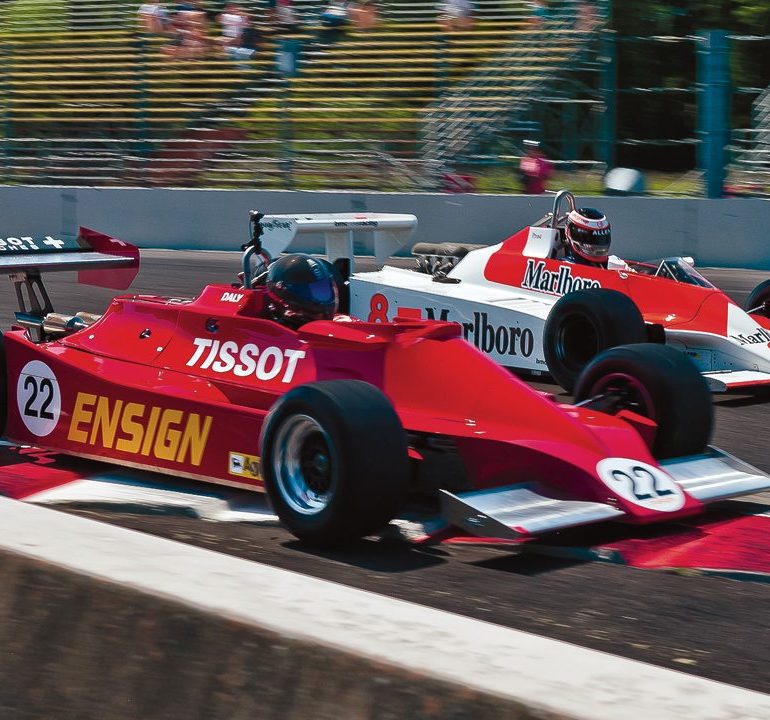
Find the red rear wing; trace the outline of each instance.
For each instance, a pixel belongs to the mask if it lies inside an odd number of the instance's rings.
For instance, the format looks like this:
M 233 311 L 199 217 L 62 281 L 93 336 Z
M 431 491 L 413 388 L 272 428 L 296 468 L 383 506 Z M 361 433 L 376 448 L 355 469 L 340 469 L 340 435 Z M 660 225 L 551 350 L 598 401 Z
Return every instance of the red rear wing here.
M 81 227 L 77 238 L 60 239 L 52 236 L 38 237 L 27 236 L 21 237 L 0 238 L 0 272 L 11 274 L 25 272 L 79 271 L 78 281 L 85 284 L 123 290 L 130 286 L 138 272 L 140 261 L 138 248 L 132 245 L 96 231 Z

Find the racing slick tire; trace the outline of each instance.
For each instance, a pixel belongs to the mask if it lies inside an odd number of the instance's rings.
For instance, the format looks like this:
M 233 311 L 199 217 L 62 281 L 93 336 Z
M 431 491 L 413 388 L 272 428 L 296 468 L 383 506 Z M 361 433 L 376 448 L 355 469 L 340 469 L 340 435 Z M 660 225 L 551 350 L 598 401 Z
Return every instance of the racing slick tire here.
M 592 288 L 568 293 L 558 300 L 547 317 L 544 329 L 543 346 L 545 359 L 550 373 L 555 381 L 565 389 L 571 392 L 581 371 L 597 354 L 611 347 L 645 342 L 647 338 L 645 323 L 637 306 L 628 296 L 614 290 Z
M 749 295 L 743 307 L 748 314 L 754 311 L 763 316 L 770 318 L 770 280 L 766 280 L 756 286 Z
M 261 438 L 263 480 L 274 510 L 286 527 L 299 539 L 317 545 L 339 545 L 375 533 L 394 517 L 406 498 L 409 474 L 407 438 L 398 416 L 385 395 L 373 385 L 357 380 L 333 380 L 310 383 L 293 388 L 276 403 L 266 419 Z
M 702 453 L 708 444 L 713 430 L 713 408 L 711 395 L 707 383 L 695 366 L 683 353 L 665 345 L 644 343 L 610 349 L 597 356 L 585 369 L 578 380 L 575 391 L 575 403 L 584 403 L 607 412 L 616 413 L 622 410 L 630 410 L 655 421 L 657 428 L 652 448 L 653 455 L 659 459 L 698 454 Z

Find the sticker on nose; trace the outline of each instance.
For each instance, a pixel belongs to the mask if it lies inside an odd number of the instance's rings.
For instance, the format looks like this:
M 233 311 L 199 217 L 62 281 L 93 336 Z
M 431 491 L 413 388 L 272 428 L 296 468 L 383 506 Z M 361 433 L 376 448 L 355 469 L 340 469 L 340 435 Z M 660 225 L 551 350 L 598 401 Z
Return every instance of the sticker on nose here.
M 609 458 L 597 463 L 597 473 L 606 486 L 623 499 L 635 505 L 651 510 L 663 512 L 673 512 L 681 509 L 685 505 L 686 497 L 681 487 L 666 473 L 659 468 L 643 462 L 625 458 Z
M 42 361 L 35 360 L 27 363 L 22 370 L 17 381 L 17 404 L 22 420 L 29 431 L 36 436 L 44 437 L 52 433 L 58 422 L 61 411 L 61 398 L 59 384 L 55 375 L 51 368 Z

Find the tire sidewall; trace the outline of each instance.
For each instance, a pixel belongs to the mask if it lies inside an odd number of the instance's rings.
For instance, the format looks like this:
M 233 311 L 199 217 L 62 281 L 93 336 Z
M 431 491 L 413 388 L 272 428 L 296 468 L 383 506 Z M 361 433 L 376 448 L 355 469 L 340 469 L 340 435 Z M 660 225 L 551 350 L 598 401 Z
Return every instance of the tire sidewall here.
M 681 351 L 662 345 L 645 343 L 631 346 L 613 348 L 597 357 L 585 370 L 577 382 L 574 401 L 581 402 L 590 398 L 592 388 L 604 377 L 614 373 L 623 373 L 635 378 L 642 384 L 652 400 L 655 414 L 654 419 L 658 426 L 652 449 L 654 457 L 661 459 L 702 453 L 708 444 L 713 430 L 713 405 L 711 395 L 706 382 L 692 362 Z
M 586 289 L 568 293 L 558 300 L 546 319 L 543 337 L 543 350 L 548 369 L 554 380 L 567 390 L 572 391 L 582 370 L 596 355 L 611 347 L 645 342 L 647 338 L 645 324 L 640 311 L 631 298 L 620 292 L 608 289 Z M 578 355 L 563 347 L 564 332 L 575 334 L 583 325 L 591 327 L 596 347 L 589 352 L 590 340 L 586 343 L 586 348 Z
M 770 300 L 770 280 L 765 280 L 757 285 L 750 293 L 744 305 L 744 308 L 747 313 Z M 770 313 L 766 309 L 759 312 L 759 314 L 764 317 L 770 317 Z
M 293 528 L 299 522 L 304 532 L 314 533 L 334 523 L 337 516 L 341 514 L 350 501 L 344 480 L 348 472 L 349 458 L 345 442 L 332 412 L 319 402 L 312 410 L 304 403 L 297 399 L 292 398 L 272 412 L 266 422 L 261 444 L 264 459 L 263 472 L 266 489 L 277 514 L 282 521 Z M 300 516 L 293 511 L 284 497 L 272 467 L 275 435 L 285 422 L 298 414 L 307 415 L 319 423 L 329 438 L 329 450 L 334 476 L 335 501 L 317 513 Z
M 322 544 L 332 544 L 369 534 L 392 519 L 406 496 L 408 479 L 407 439 L 396 412 L 382 393 L 375 387 L 361 381 L 320 381 L 296 387 L 279 400 L 266 418 L 261 436 L 262 471 L 265 487 L 277 515 L 294 534 L 303 539 Z M 335 494 L 327 506 L 316 513 L 306 515 L 296 512 L 287 502 L 279 486 L 273 467 L 275 437 L 284 422 L 299 414 L 311 417 L 322 427 L 328 438 Z

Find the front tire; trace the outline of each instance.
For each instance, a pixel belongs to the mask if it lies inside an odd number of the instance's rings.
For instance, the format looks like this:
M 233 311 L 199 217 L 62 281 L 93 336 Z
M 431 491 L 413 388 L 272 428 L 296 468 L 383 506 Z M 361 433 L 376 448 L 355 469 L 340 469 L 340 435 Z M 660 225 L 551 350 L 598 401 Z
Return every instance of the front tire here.
M 294 387 L 277 402 L 266 420 L 261 439 L 263 478 L 274 510 L 291 532 L 300 539 L 318 545 L 333 545 L 348 542 L 376 532 L 395 516 L 406 498 L 408 478 L 408 449 L 406 435 L 394 409 L 382 392 L 372 385 L 358 380 L 331 380 Z
M 770 318 L 770 280 L 766 280 L 756 286 L 749 295 L 743 307 L 747 313 L 755 313 Z
M 593 401 L 596 407 L 615 413 L 627 409 L 656 421 L 657 429 L 652 449 L 654 457 L 661 459 L 702 453 L 708 444 L 713 430 L 713 407 L 708 385 L 693 363 L 681 352 L 664 345 L 644 343 L 607 350 L 597 357 L 585 368 L 576 385 L 575 402 Z
M 545 324 L 543 342 L 545 359 L 550 373 L 556 382 L 568 391 L 572 391 L 581 372 L 596 355 L 611 347 L 645 342 L 647 338 L 645 323 L 639 310 L 631 298 L 615 290 L 603 289 L 586 289 L 568 293 L 558 300 L 549 314 Z

